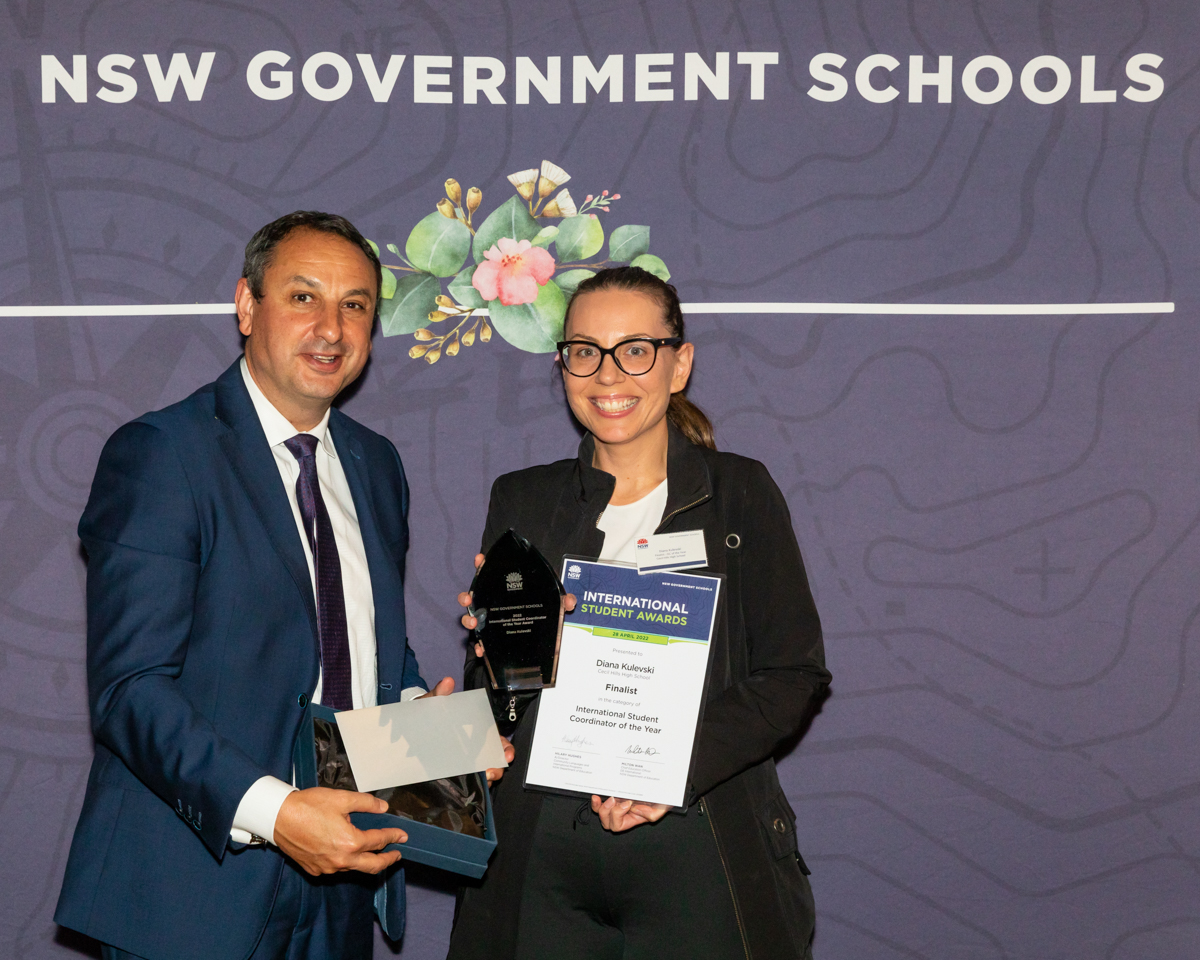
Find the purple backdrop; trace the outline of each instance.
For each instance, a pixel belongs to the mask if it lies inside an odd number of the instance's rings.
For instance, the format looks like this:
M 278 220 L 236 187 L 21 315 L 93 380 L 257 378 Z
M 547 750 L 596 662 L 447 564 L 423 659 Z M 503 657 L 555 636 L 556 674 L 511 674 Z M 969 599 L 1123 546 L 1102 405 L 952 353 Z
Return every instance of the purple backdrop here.
M 513 193 L 505 175 L 550 159 L 570 173 L 573 198 L 619 191 L 602 225 L 645 224 L 687 302 L 1060 303 L 1174 301 L 1176 312 L 1005 316 L 697 313 L 688 324 L 699 354 L 692 397 L 714 417 L 721 447 L 762 459 L 787 495 L 826 630 L 834 693 L 802 742 L 779 764 L 816 889 L 820 958 L 1194 958 L 1200 951 L 1200 707 L 1195 676 L 1200 550 L 1200 349 L 1195 338 L 1199 8 L 1188 0 L 965 3 L 701 2 L 297 2 L 57 3 L 11 0 L 1 15 L 0 306 L 219 303 L 231 300 L 244 242 L 258 225 L 298 207 L 345 212 L 379 245 L 399 244 L 442 196 L 447 176 L 483 189 L 485 214 Z M 83 565 L 74 531 L 102 442 L 120 422 L 183 397 L 221 372 L 239 350 L 233 317 L 229 316 L 4 317 L 0 445 L 0 955 L 29 958 L 77 956 L 91 948 L 50 920 L 92 750 L 85 703 Z M 430 364 L 408 356 L 413 336 L 378 337 L 367 375 L 344 409 L 397 443 L 411 480 L 410 633 L 427 677 L 458 673 L 463 648 L 453 595 L 466 583 L 495 474 L 572 454 L 576 440 L 548 355 L 521 351 L 497 335 Z M 413 886 L 404 958 L 443 956 L 453 907 L 445 878 L 426 872 Z M 216 54 L 202 96 L 159 102 L 143 55 Z M 517 103 L 518 58 L 561 57 L 561 103 Z M 353 82 L 344 97 L 322 101 L 304 88 L 302 64 L 324 50 L 345 57 Z M 289 54 L 294 94 L 270 101 L 251 92 L 246 65 L 268 49 Z M 498 102 L 463 103 L 463 57 L 494 57 L 507 67 Z M 574 103 L 575 55 L 596 64 L 623 54 L 621 102 L 608 87 Z M 686 100 L 686 53 L 730 53 L 728 100 L 701 83 Z M 638 54 L 672 53 L 671 82 L 672 100 L 638 100 Z M 388 102 L 375 102 L 356 54 L 407 56 Z M 446 92 L 451 104 L 416 102 L 417 56 L 451 57 Z M 127 54 L 137 94 L 123 103 L 102 97 L 101 59 Z M 981 103 L 1004 70 L 982 71 L 970 97 L 962 72 L 978 56 L 998 57 L 1012 72 L 1012 90 L 996 104 Z M 914 54 L 928 73 L 950 56 L 949 84 L 908 90 Z M 1048 100 L 1058 61 L 1071 83 L 1062 99 Z M 896 58 L 863 78 L 857 65 L 875 53 Z M 1037 56 L 1059 57 L 1029 83 L 1024 66 Z M 738 52 L 777 53 L 778 63 L 738 63 Z M 315 80 L 330 89 L 337 67 L 324 66 Z

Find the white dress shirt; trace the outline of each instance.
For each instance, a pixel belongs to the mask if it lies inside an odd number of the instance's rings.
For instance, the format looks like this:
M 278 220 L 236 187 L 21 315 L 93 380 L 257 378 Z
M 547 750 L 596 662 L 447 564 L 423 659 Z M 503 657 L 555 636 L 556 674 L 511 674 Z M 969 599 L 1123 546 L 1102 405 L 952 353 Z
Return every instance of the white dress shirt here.
M 328 425 L 329 410 L 319 423 L 305 432 L 318 438 L 315 454 L 318 483 L 329 515 L 341 567 L 350 656 L 352 704 L 355 709 L 377 705 L 377 671 L 373 596 L 368 566 L 355 504 Z M 300 471 L 299 462 L 284 443 L 299 432 L 268 400 L 252 377 L 243 356 L 240 370 L 275 460 L 294 517 L 315 591 L 314 560 L 305 529 L 295 490 Z M 243 797 L 233 819 L 232 840 L 249 843 L 253 834 L 274 843 L 273 832 L 280 805 L 296 787 L 269 775 L 256 780 Z M 320 704 L 322 681 L 320 672 L 310 699 Z M 426 692 L 416 687 L 402 691 L 402 699 L 411 699 Z

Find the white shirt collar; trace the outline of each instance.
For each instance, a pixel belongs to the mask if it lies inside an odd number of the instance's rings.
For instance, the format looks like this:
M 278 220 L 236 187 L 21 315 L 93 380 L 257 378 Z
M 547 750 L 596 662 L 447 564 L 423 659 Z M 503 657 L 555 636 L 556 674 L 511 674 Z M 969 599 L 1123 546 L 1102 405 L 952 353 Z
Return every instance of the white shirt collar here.
M 328 428 L 330 411 L 326 410 L 324 415 L 317 425 L 306 431 L 299 431 L 287 420 L 261 391 L 250 372 L 244 354 L 240 362 L 240 370 L 251 399 L 270 446 L 274 447 L 297 435 L 298 431 L 314 435 L 330 457 L 337 458 L 336 448 Z

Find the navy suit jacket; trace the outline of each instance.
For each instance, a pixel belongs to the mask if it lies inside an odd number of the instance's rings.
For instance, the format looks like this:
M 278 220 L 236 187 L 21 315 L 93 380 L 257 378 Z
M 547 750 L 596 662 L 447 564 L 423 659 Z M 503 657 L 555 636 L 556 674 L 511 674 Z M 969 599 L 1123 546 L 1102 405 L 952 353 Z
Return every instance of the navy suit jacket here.
M 277 849 L 234 844 L 228 836 L 236 809 L 249 786 L 266 774 L 291 782 L 293 744 L 321 663 L 313 589 L 298 526 L 237 362 L 219 378 L 182 402 L 124 425 L 108 440 L 101 457 L 78 532 L 87 552 L 87 651 L 89 702 L 96 749 L 56 915 L 57 922 L 140 956 L 181 958 L 244 957 L 252 951 L 272 907 L 284 860 Z M 424 684 L 406 638 L 403 581 L 407 536 L 408 489 L 399 457 L 392 443 L 334 409 L 328 423 L 357 511 L 373 590 L 380 703 L 396 701 L 405 687 Z M 403 874 L 395 868 L 375 898 L 385 929 L 395 938 L 404 928 Z

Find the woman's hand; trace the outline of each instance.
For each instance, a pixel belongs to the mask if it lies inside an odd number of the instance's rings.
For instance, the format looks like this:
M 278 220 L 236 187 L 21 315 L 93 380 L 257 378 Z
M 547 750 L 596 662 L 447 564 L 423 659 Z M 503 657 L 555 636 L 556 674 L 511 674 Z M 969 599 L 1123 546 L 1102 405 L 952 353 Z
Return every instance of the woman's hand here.
M 477 624 L 477 619 L 466 612 L 461 618 L 462 625 L 469 631 L 474 630 Z M 469 609 L 473 598 L 471 592 L 463 591 L 458 596 L 458 603 L 464 608 Z M 573 611 L 576 605 L 576 597 L 568 592 L 564 599 L 565 610 L 569 612 Z M 483 554 L 477 554 L 474 561 L 476 574 L 483 565 L 485 558 Z M 476 657 L 481 657 L 485 654 L 481 643 L 476 642 L 474 646 Z
M 458 603 L 464 608 L 470 608 L 472 601 L 472 594 L 468 590 L 458 594 Z M 461 624 L 469 631 L 474 629 L 477 624 L 476 618 L 467 613 L 461 617 Z M 485 558 L 483 554 L 476 554 L 474 561 L 475 569 L 477 574 L 484 562 Z M 475 652 L 477 657 L 482 657 L 483 653 L 482 645 L 478 641 L 475 645 Z
M 622 832 L 647 823 L 658 822 L 671 808 L 664 804 L 649 804 L 611 797 L 602 802 L 599 796 L 593 795 L 591 799 L 591 809 L 597 814 L 604 829 L 614 832 Z

